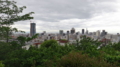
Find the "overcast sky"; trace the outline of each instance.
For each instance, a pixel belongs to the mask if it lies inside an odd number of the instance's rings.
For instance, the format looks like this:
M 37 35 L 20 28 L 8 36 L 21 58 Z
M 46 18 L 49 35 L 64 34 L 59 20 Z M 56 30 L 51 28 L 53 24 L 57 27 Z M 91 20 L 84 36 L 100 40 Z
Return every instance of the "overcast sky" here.
M 23 13 L 35 12 L 35 14 L 31 15 L 35 18 L 34 19 L 25 21 L 17 22 L 13 25 L 13 27 L 17 27 L 18 29 L 23 30 L 27 32 L 31 31 L 30 30 L 30 21 L 35 22 L 36 24 L 36 29 L 37 33 L 40 33 L 44 31 L 49 32 L 59 32 L 59 30 L 64 30 L 64 32 L 71 29 L 73 26 L 77 31 L 81 32 L 82 27 L 83 28 L 86 29 L 86 28 L 91 32 L 99 30 L 105 30 L 109 33 L 120 33 L 120 0 L 13 0 L 16 1 L 19 6 L 25 6 L 27 7 L 24 11 Z

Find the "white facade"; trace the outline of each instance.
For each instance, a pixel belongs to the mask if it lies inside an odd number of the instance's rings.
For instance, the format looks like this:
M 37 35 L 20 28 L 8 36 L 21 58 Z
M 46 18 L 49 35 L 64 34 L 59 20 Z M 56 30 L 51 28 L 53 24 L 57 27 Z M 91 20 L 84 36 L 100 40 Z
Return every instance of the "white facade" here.
M 100 31 L 99 29 L 96 33 L 96 36 L 100 36 Z

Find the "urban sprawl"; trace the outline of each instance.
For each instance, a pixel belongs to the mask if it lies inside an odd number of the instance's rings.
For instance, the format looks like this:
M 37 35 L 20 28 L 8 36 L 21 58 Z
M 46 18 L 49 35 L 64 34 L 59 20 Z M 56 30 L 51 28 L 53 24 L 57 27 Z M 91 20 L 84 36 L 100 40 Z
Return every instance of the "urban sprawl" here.
M 36 47 L 40 46 L 40 43 L 41 45 L 44 41 L 52 39 L 57 40 L 60 45 L 64 45 L 68 43 L 70 44 L 75 43 L 76 43 L 76 40 L 81 40 L 81 36 L 84 36 L 89 37 L 94 40 L 97 40 L 103 43 L 100 45 L 104 46 L 102 45 L 108 45 L 106 44 L 110 42 L 113 43 L 118 43 L 120 41 L 120 37 L 118 32 L 116 35 L 110 34 L 109 34 L 104 30 L 100 31 L 100 30 L 95 31 L 97 32 L 88 32 L 88 30 L 86 29 L 82 29 L 80 34 L 80 32 L 75 32 L 75 28 L 73 28 L 69 31 L 64 32 L 63 30 L 59 30 L 59 33 L 54 34 L 56 33 L 53 33 L 49 34 L 51 33 L 46 33 L 46 31 L 43 31 L 43 33 L 40 33 L 37 38 L 34 39 L 28 42 L 26 42 L 26 45 L 21 48 L 24 48 L 28 50 L 30 46 L 38 46 Z M 30 34 L 14 34 L 11 36 L 13 39 L 14 40 L 19 36 L 30 37 L 36 34 L 36 24 L 35 23 L 31 23 L 30 26 Z

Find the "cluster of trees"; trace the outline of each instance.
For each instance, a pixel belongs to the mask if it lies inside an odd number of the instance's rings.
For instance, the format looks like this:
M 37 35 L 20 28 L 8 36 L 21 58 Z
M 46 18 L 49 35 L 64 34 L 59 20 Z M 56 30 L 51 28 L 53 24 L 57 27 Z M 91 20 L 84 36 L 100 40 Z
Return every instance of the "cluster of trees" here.
M 38 48 L 31 46 L 29 49 L 29 50 L 22 49 L 19 42 L 10 42 L 8 43 L 0 42 L 0 60 L 3 62 L 0 62 L 1 67 L 119 67 L 120 65 L 120 52 L 118 47 L 119 47 L 120 43 L 112 44 L 110 43 L 109 45 L 101 47 L 102 48 L 98 49 L 97 48 L 101 43 L 97 41 L 95 41 L 91 39 L 84 36 L 83 38 L 82 36 L 82 40 L 78 41 L 77 42 L 76 44 L 72 44 L 72 45 L 67 44 L 63 46 L 59 45 L 56 40 L 48 40 L 41 44 L 42 45 Z
M 39 48 L 38 48 L 31 46 L 29 50 L 22 49 L 21 46 L 25 45 L 25 42 L 27 42 L 35 38 L 38 34 L 34 35 L 36 36 L 26 38 L 21 36 L 17 38 L 17 41 L 15 41 L 9 42 L 10 36 L 14 31 L 17 32 L 19 31 L 15 28 L 12 28 L 11 25 L 18 21 L 30 19 L 32 19 L 34 18 L 30 16 L 33 12 L 28 13 L 28 14 L 23 15 L 19 14 L 22 13 L 23 9 L 26 8 L 25 6 L 21 7 L 17 7 L 16 2 L 12 1 L 4 0 L 0 0 L 0 39 L 5 40 L 7 41 L 5 42 L 0 42 L 0 67 L 120 67 L 120 43 L 113 43 L 115 44 L 109 43 L 108 45 L 100 47 L 101 48 L 97 49 L 101 44 L 101 42 L 92 40 L 91 38 L 84 36 L 80 38 L 83 40 L 76 40 L 76 43 L 72 44 L 67 44 L 63 46 L 59 45 L 60 44 L 56 42 L 58 41 L 52 40 L 48 40 L 41 44 Z

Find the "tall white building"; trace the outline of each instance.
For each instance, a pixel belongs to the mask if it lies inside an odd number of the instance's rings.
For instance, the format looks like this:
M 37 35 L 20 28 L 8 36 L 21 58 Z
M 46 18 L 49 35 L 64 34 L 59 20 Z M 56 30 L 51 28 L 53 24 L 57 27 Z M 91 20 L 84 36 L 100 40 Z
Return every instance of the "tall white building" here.
M 96 36 L 100 36 L 100 31 L 99 29 L 96 33 Z

